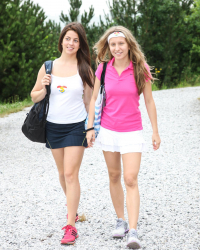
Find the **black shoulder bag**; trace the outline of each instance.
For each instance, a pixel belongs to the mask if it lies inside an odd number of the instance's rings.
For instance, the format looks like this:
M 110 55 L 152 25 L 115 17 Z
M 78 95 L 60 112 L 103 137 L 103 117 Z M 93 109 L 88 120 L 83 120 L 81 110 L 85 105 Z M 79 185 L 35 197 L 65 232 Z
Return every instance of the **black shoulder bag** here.
M 49 108 L 49 107 L 50 85 L 46 85 L 47 93 L 44 99 L 37 103 L 35 103 L 27 115 L 27 116 L 22 127 L 22 131 L 26 137 L 30 140 L 34 142 L 45 143 L 46 141 L 45 128 L 46 120 Z M 47 61 L 44 63 L 45 65 L 46 74 L 51 74 L 52 69 L 53 61 Z

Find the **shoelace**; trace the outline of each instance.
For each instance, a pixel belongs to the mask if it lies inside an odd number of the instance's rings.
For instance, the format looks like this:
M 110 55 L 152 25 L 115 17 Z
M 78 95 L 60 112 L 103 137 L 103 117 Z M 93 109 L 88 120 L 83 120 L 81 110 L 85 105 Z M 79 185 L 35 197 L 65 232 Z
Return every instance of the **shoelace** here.
M 65 230 L 64 235 L 70 235 L 71 233 L 71 229 L 72 231 L 71 225 L 68 225 L 64 227 L 63 226 L 62 230 Z
M 132 230 L 130 231 L 129 232 L 128 237 L 133 237 L 138 238 L 137 233 L 137 232 Z
M 117 221 L 116 229 L 117 229 L 122 226 L 123 222 L 124 221 L 118 220 Z
M 64 235 L 64 236 L 67 235 L 71 235 L 76 236 L 76 234 L 75 229 L 74 231 L 71 225 L 68 225 L 64 227 L 63 226 L 62 230 L 65 230 Z

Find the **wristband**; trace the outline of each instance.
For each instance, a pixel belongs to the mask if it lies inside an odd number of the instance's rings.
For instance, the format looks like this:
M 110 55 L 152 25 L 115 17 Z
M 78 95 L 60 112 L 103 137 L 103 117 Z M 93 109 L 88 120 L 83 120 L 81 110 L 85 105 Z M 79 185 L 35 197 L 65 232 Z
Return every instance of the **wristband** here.
M 85 131 L 87 132 L 91 130 L 94 130 L 94 127 L 90 128 Z

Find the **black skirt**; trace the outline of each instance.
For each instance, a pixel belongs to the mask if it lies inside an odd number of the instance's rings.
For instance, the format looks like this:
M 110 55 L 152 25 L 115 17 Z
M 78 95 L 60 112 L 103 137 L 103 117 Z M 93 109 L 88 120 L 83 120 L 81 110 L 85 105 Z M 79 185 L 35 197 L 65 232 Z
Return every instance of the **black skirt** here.
M 62 148 L 72 146 L 82 146 L 87 147 L 87 142 L 85 128 L 85 120 L 77 123 L 67 124 L 58 124 L 46 121 L 46 147 L 52 149 Z

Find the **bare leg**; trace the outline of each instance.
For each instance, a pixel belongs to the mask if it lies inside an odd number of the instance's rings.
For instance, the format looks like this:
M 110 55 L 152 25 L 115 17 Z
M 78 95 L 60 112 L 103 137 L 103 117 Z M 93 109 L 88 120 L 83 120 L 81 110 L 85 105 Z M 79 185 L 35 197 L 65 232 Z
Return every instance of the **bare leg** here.
M 137 223 L 139 215 L 140 201 L 140 199 L 138 187 L 138 175 L 140 167 L 141 157 L 141 153 L 137 152 L 134 153 L 130 153 L 124 154 L 122 156 L 124 172 L 124 180 L 127 192 L 126 202 L 127 206 L 128 215 L 129 221 L 129 228 L 132 229 L 132 228 L 136 229 L 137 227 Z
M 66 189 L 64 173 L 64 148 L 60 148 L 58 149 L 51 149 L 51 151 L 53 155 L 54 159 L 56 163 L 59 175 L 59 180 L 62 188 L 66 196 L 67 189 L 66 191 Z
M 74 226 L 75 226 L 76 211 L 77 211 L 79 203 L 80 197 L 80 186 L 78 177 L 79 171 L 83 156 L 84 151 L 84 147 L 80 146 L 74 146 L 72 147 L 65 147 L 64 150 L 64 168 L 65 182 L 67 189 L 67 195 L 68 215 L 68 222 L 67 224 Z
M 110 192 L 113 204 L 114 207 L 118 218 L 123 218 L 121 219 L 125 220 L 124 215 L 124 195 L 121 183 L 121 166 L 120 153 L 116 152 L 109 152 L 103 151 L 105 159 L 107 165 L 110 182 Z

